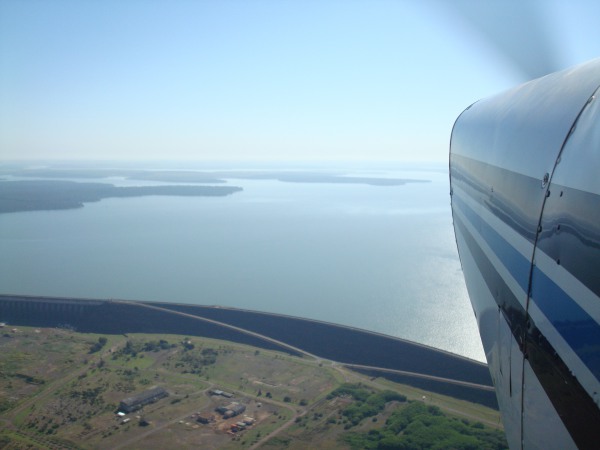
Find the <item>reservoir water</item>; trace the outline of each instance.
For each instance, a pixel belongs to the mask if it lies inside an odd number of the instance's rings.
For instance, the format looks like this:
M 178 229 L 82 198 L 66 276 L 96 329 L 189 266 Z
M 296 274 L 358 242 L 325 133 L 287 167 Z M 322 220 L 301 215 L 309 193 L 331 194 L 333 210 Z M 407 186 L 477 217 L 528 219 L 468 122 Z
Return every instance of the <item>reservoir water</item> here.
M 431 165 L 427 167 L 401 166 L 355 171 L 351 175 L 421 179 L 430 182 L 391 186 L 282 182 L 274 180 L 228 180 L 231 185 L 244 187 L 244 191 L 225 197 L 146 197 L 105 199 L 74 210 L 25 212 L 0 215 L 0 293 L 36 295 L 149 300 L 228 306 L 292 315 L 347 325 L 408 339 L 482 361 L 484 356 L 471 306 L 466 292 L 455 245 L 449 201 L 447 167 Z M 85 179 L 122 185 L 157 184 L 120 179 Z

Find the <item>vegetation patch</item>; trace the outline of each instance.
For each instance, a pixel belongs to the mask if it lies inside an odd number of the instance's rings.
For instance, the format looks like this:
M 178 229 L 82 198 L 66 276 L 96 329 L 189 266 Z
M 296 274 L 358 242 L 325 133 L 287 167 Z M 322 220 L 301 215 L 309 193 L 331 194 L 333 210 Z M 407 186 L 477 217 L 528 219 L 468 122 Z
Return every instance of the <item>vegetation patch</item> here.
M 502 450 L 507 448 L 504 435 L 501 431 L 486 429 L 480 422 L 472 423 L 466 420 L 460 420 L 444 415 L 438 407 L 424 404 L 415 401 L 393 412 L 387 420 L 384 427 L 370 430 L 366 432 L 349 432 L 341 437 L 342 442 L 349 444 L 353 449 L 375 449 L 379 450 L 390 449 L 405 450 L 430 449 L 434 450 L 453 449 L 459 450 L 486 449 Z
M 360 384 L 345 384 L 332 392 L 328 397 L 330 399 L 335 397 L 346 396 L 351 397 L 356 401 L 344 409 L 342 415 L 347 418 L 346 429 L 358 425 L 363 419 L 374 416 L 381 412 L 385 407 L 386 403 L 393 401 L 404 402 L 407 400 L 406 396 L 400 394 L 389 390 L 381 391 L 377 392 L 367 388 Z
M 102 336 L 98 338 L 98 341 L 93 344 L 92 345 L 89 352 L 90 354 L 95 353 L 99 351 L 105 346 L 107 342 L 107 338 Z

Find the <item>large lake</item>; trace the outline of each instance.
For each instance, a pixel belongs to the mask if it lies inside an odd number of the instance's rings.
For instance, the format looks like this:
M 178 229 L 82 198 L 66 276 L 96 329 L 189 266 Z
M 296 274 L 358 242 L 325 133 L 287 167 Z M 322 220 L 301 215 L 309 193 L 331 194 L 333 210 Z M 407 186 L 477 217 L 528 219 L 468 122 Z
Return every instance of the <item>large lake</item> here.
M 421 179 L 431 182 L 391 186 L 312 183 L 289 183 L 272 180 L 230 180 L 229 184 L 243 187 L 245 191 L 226 197 L 150 197 L 107 199 L 73 210 L 0 214 L 0 293 L 14 294 L 152 300 L 228 306 L 293 315 L 357 327 L 419 342 L 482 361 L 484 356 L 461 271 L 454 238 L 449 201 L 447 165 L 423 167 L 397 166 L 383 169 L 353 170 L 351 175 Z M 124 185 L 155 184 L 116 179 L 88 180 Z

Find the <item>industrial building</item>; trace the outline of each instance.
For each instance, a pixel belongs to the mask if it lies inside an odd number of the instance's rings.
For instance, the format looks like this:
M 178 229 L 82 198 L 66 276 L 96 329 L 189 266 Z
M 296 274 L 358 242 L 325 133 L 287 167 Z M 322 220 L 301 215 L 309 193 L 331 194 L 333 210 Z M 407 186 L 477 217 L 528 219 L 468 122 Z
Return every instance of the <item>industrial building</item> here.
M 226 405 L 223 405 L 216 408 L 216 411 L 223 415 L 224 418 L 228 418 L 236 416 L 243 413 L 246 409 L 246 406 L 237 402 L 233 402 Z
M 137 410 L 148 404 L 153 403 L 158 400 L 167 396 L 168 396 L 168 392 L 164 388 L 160 387 L 156 387 L 127 398 L 126 398 L 121 401 L 119 406 L 119 410 L 124 412 L 129 413 Z

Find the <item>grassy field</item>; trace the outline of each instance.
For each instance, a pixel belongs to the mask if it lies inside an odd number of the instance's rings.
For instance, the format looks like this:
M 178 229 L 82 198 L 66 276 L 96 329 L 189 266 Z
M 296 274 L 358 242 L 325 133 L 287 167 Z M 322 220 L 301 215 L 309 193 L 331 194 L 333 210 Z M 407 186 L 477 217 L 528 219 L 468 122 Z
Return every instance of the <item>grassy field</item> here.
M 411 401 L 439 407 L 444 413 L 465 423 L 480 422 L 477 427 L 501 428 L 498 412 L 481 406 L 397 384 L 384 379 L 371 379 L 330 362 L 289 356 L 285 354 L 228 342 L 196 337 L 145 334 L 115 335 L 82 334 L 63 329 L 5 328 L 0 330 L 0 448 L 15 449 L 89 449 L 240 448 L 355 448 L 345 435 L 380 429 L 394 412 L 406 407 Z M 372 395 L 387 390 L 405 396 L 406 402 L 388 401 L 373 415 L 358 419 L 348 415 L 349 408 L 363 405 L 362 400 L 344 396 L 331 396 L 333 391 L 349 383 L 358 384 Z M 123 399 L 156 386 L 164 388 L 169 395 L 122 417 L 116 414 Z M 225 418 L 215 411 L 216 407 L 233 401 L 243 404 L 246 410 L 237 417 Z M 246 416 L 254 419 L 254 423 L 244 428 L 231 429 Z M 232 398 L 211 394 L 214 389 L 234 394 Z M 204 425 L 195 420 L 200 415 L 213 418 Z

